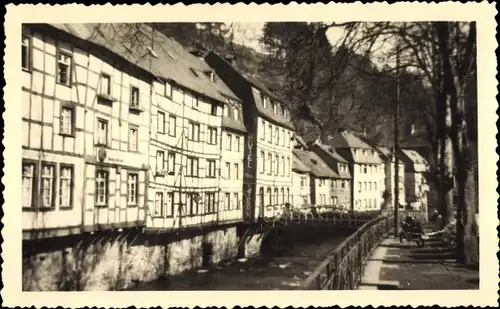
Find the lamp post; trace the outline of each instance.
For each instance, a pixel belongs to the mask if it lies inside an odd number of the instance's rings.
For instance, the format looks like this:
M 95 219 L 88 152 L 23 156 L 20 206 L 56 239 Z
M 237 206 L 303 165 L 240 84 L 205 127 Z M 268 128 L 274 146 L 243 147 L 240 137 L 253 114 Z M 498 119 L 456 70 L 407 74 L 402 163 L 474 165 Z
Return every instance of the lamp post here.
M 396 97 L 394 111 L 394 161 L 395 165 L 394 182 L 394 194 L 395 198 L 394 207 L 394 233 L 396 239 L 398 237 L 399 225 L 398 219 L 399 201 L 399 159 L 397 154 L 399 149 L 399 115 L 400 93 L 400 50 L 399 38 L 398 37 L 396 44 Z

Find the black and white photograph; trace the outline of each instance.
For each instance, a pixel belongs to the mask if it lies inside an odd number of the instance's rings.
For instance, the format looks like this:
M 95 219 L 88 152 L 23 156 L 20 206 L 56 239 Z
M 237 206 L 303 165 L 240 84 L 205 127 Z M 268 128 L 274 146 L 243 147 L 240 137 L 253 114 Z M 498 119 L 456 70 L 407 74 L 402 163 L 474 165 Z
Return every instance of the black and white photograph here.
M 496 302 L 498 258 L 496 173 L 496 109 L 495 6 L 488 4 L 435 3 L 429 18 L 424 4 L 366 5 L 364 13 L 349 5 L 216 5 L 99 6 L 69 5 L 7 6 L 6 39 L 4 138 L 4 184 L 3 273 L 5 287 L 12 276 L 10 305 L 39 306 L 28 301 L 33 296 L 41 306 L 71 300 L 73 305 L 118 306 L 218 305 L 310 306 L 325 297 L 321 305 L 374 305 L 378 302 L 344 292 L 357 289 L 386 305 L 492 305 Z M 246 292 L 225 300 L 223 295 L 192 292 Z M 309 294 L 325 290 L 336 294 Z M 405 11 L 398 20 L 391 14 Z M 48 17 L 59 9 L 62 15 Z

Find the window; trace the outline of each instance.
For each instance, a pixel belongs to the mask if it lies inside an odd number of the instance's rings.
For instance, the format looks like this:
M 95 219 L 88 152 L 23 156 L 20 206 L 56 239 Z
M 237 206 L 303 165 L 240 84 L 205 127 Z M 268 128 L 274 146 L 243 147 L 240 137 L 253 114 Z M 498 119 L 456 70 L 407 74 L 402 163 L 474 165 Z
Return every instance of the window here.
M 365 164 L 363 167 L 364 172 L 362 173 L 367 174 L 367 167 Z
M 70 106 L 65 105 L 61 105 L 60 126 L 60 134 L 73 136 L 74 134 L 73 126 L 74 120 L 74 108 Z
M 176 136 L 176 118 L 175 116 L 169 115 L 169 135 L 172 136 Z
M 290 158 L 287 158 L 287 163 L 286 168 L 287 176 L 291 175 L 290 174 Z
M 285 147 L 285 131 L 286 130 L 282 129 L 282 146 Z
M 27 36 L 23 35 L 22 38 L 22 68 L 26 70 L 30 70 L 31 66 L 31 57 L 30 38 Z
M 268 205 L 272 205 L 272 193 L 271 188 L 268 188 L 267 191 L 268 201 Z
M 174 193 L 172 192 L 168 192 L 167 195 L 166 212 L 166 217 L 172 217 L 174 212 L 174 203 L 175 205 L 174 197 Z
M 262 119 L 261 118 L 260 124 L 261 128 L 260 129 L 260 139 L 263 140 L 265 139 L 266 130 L 265 129 L 265 121 Z
M 367 182 L 364 182 L 364 191 L 368 191 Z
M 42 163 L 41 170 L 41 207 L 54 207 L 54 182 L 55 178 L 54 165 L 47 163 Z
M 139 106 L 139 89 L 136 87 L 131 87 L 131 94 L 130 105 L 135 107 Z
M 228 118 L 229 116 L 229 105 L 224 105 L 223 110 L 223 117 Z
M 199 203 L 199 195 L 195 193 L 189 193 L 187 195 L 189 206 L 189 215 L 194 215 L 198 214 L 199 208 L 198 201 Z
M 72 57 L 69 53 L 61 51 L 59 51 L 58 54 L 58 60 L 57 81 L 58 83 L 64 85 L 69 86 L 71 83 L 71 69 Z
M 345 183 L 342 179 L 341 184 L 341 188 L 344 189 L 345 187 Z
M 360 194 L 362 191 L 362 183 L 360 182 L 358 182 L 358 186 Z
M 277 104 L 275 102 L 271 101 L 271 105 L 273 110 L 273 113 L 276 114 L 277 112 Z
M 231 172 L 230 174 L 231 169 L 230 164 L 231 163 L 227 162 L 225 164 L 225 171 L 226 179 L 230 179 L 231 177 Z
M 377 190 L 377 182 L 374 182 L 374 190 Z
M 22 193 L 23 207 L 31 207 L 33 206 L 35 190 L 35 171 L 36 167 L 35 163 L 23 162 L 22 167 L 22 183 L 23 189 Z
M 209 134 L 208 139 L 209 137 L 208 144 L 215 145 L 217 144 L 217 129 L 213 127 L 208 127 L 208 132 Z
M 199 107 L 199 101 L 197 97 L 193 97 L 192 99 L 193 107 L 194 109 L 198 109 Z
M 287 198 L 287 202 L 290 203 L 290 190 L 288 187 L 286 190 Z
M 111 95 L 111 89 L 110 76 L 106 74 L 101 74 L 100 83 L 100 90 L 99 94 L 110 95 Z
M 61 165 L 60 168 L 59 191 L 60 195 L 59 206 L 61 208 L 72 208 L 72 202 L 73 180 L 73 166 Z
M 302 189 L 305 185 L 305 177 L 301 177 L 300 180 L 300 186 Z
M 284 118 L 288 118 L 288 110 L 287 109 L 283 107 L 283 114 Z
M 239 179 L 239 167 L 238 163 L 234 163 L 234 179 Z
M 261 173 L 265 173 L 265 155 L 263 151 L 261 151 L 260 154 L 260 159 L 261 159 L 260 161 Z
M 127 188 L 127 204 L 130 205 L 137 205 L 138 199 L 138 174 L 134 173 L 128 173 Z
M 279 199 L 278 190 L 276 187 L 274 190 L 274 205 L 278 205 L 279 203 Z
M 193 141 L 199 141 L 200 137 L 200 125 L 196 123 L 190 122 L 189 121 L 189 125 L 188 138 L 189 139 Z
M 268 126 L 268 142 L 271 143 L 272 143 L 272 126 L 270 123 Z
M 282 204 L 285 204 L 285 192 L 283 187 L 281 190 L 282 202 Z
M 278 175 L 279 175 L 279 170 L 280 166 L 279 163 L 280 165 L 279 157 L 277 154 L 275 157 L 275 174 Z
M 369 187 L 368 190 L 371 191 L 372 191 L 372 183 L 370 182 L 368 183 Z
M 165 169 L 165 162 L 164 151 L 157 151 L 156 156 L 156 171 L 159 172 L 163 172 Z
M 138 128 L 134 126 L 129 128 L 129 151 L 138 151 Z
M 108 142 L 108 123 L 106 120 L 102 119 L 98 119 L 97 122 L 98 125 L 97 130 L 97 145 L 100 145 L 107 146 Z
M 164 206 L 163 193 L 161 192 L 156 192 L 155 197 L 155 202 L 154 206 L 153 215 L 156 216 L 163 217 L 163 210 Z
M 215 193 L 211 192 L 210 193 L 206 193 L 206 200 L 205 213 L 211 213 L 215 212 Z
M 282 175 L 285 176 L 286 172 L 286 167 L 285 160 L 284 156 L 281 157 L 282 167 Z
M 225 193 L 224 200 L 224 210 L 229 210 L 231 209 L 230 200 L 230 193 Z
M 216 161 L 214 160 L 207 160 L 208 169 L 207 172 L 207 177 L 214 178 L 215 178 L 216 172 Z
M 239 119 L 239 110 L 236 108 L 234 108 L 233 111 L 233 116 L 234 120 L 238 121 Z
M 227 134 L 226 147 L 227 150 L 231 151 L 232 149 L 232 136 L 231 134 Z
M 198 172 L 198 158 L 188 157 L 187 160 L 187 176 L 197 177 L 199 175 Z
M 264 96 L 261 97 L 262 99 L 263 108 L 265 109 L 267 108 L 267 104 L 268 98 Z
M 165 85 L 165 94 L 164 92 L 165 97 L 170 98 L 172 98 L 172 87 L 170 83 L 166 82 Z
M 173 175 L 175 172 L 175 153 L 173 152 L 169 152 L 168 155 L 168 171 L 169 175 Z
M 163 134 L 165 133 L 165 113 L 160 111 L 158 111 L 157 122 L 157 132 Z
M 267 170 L 268 174 L 271 174 L 272 170 L 272 154 L 269 153 L 268 156 L 268 165 Z
M 211 106 L 211 115 L 216 116 L 217 116 L 217 111 L 218 109 L 216 104 L 212 103 Z
M 335 184 L 335 180 L 331 180 L 331 188 L 335 188 L 336 187 Z
M 236 151 L 239 152 L 240 150 L 240 137 L 238 136 L 235 137 L 235 141 Z
M 280 144 L 280 139 L 279 132 L 280 134 L 279 128 L 276 128 L 275 131 L 275 144 L 278 145 Z
M 233 195 L 233 199 L 234 209 L 239 209 L 239 197 L 238 193 L 234 193 Z
M 106 206 L 108 201 L 108 172 L 106 171 L 97 171 L 96 173 L 95 188 L 96 206 Z

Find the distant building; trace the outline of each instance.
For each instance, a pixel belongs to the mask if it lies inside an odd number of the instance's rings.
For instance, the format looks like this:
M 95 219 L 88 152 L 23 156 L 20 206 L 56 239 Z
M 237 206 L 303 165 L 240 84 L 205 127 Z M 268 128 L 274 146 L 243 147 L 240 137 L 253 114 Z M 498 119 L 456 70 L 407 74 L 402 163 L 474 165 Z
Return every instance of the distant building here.
M 385 175 L 384 166 L 378 152 L 365 142 L 353 134 L 345 130 L 339 130 L 335 135 L 324 137 L 322 143 L 335 149 L 341 156 L 349 162 L 349 171 L 352 176 L 351 199 L 351 209 L 355 211 L 372 210 L 380 209 L 382 201 L 383 188 L 385 181 Z
M 340 177 L 334 180 L 331 184 L 332 195 L 336 197 L 337 201 L 337 205 L 347 210 L 351 208 L 351 204 L 352 194 L 351 190 L 352 184 L 352 177 L 349 168 L 349 162 L 340 155 L 333 147 L 322 144 L 317 140 L 312 146 L 312 150 L 327 163 L 330 168 Z
M 429 166 L 427 161 L 415 150 L 401 149 L 398 154 L 405 165 L 405 175 L 406 201 L 412 209 L 421 210 L 427 210 L 428 206 L 428 200 L 429 186 L 427 180 L 427 174 L 429 171 Z
M 292 201 L 291 203 L 293 207 L 299 207 L 304 206 L 311 205 L 311 170 L 302 162 L 298 156 L 294 154 L 292 161 Z
M 396 196 L 395 192 L 396 188 L 395 183 L 395 158 L 392 151 L 385 147 L 378 146 L 374 148 L 379 151 L 381 159 L 384 163 L 385 167 L 385 182 L 383 190 L 388 192 L 390 195 L 389 207 L 393 207 L 396 205 L 395 200 Z M 398 204 L 400 208 L 404 207 L 406 205 L 405 194 L 405 183 L 404 178 L 405 174 L 404 163 L 401 161 L 399 161 L 398 166 L 399 166 L 398 177 L 399 178 L 397 187 L 399 191 L 398 196 L 399 203 Z
M 340 178 L 338 174 L 333 171 L 317 154 L 312 151 L 305 149 L 299 145 L 293 151 L 293 152 L 301 162 L 309 168 L 310 172 L 310 181 L 309 179 L 310 188 L 311 204 L 321 206 L 338 206 L 338 200 L 332 189 L 333 184 Z
M 292 163 L 292 139 L 294 128 L 289 111 L 282 100 L 254 78 L 243 72 L 215 53 L 211 52 L 205 58 L 206 62 L 213 68 L 216 73 L 238 97 L 242 101 L 244 122 L 247 132 L 244 153 L 244 176 L 243 183 L 244 201 L 243 212 L 245 220 L 254 220 L 265 215 L 265 209 L 291 202 L 292 177 L 291 173 Z

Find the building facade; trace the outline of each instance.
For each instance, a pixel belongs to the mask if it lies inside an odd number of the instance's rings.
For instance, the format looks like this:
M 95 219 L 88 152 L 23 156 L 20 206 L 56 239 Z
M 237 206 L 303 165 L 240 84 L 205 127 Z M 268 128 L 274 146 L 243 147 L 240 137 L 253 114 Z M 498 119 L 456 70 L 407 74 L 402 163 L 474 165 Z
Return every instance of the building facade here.
M 242 100 L 244 121 L 247 132 L 244 154 L 243 203 L 244 219 L 252 221 L 260 217 L 265 217 L 267 212 L 272 213 L 274 208 L 291 202 L 292 178 L 291 172 L 292 164 L 292 140 L 294 129 L 288 109 L 284 106 L 283 102 L 262 84 L 253 78 L 242 72 L 225 59 L 214 53 L 210 53 L 204 58 L 226 85 Z
M 379 152 L 381 158 L 384 163 L 385 175 L 385 180 L 384 191 L 386 191 L 390 194 L 389 207 L 394 207 L 396 204 L 396 196 L 395 192 L 396 188 L 395 183 L 395 166 L 396 168 L 395 159 L 393 153 L 388 148 L 384 147 L 375 147 Z M 399 207 L 403 209 L 406 204 L 405 181 L 405 166 L 403 162 L 399 160 L 398 167 L 399 165 L 398 178 L 398 185 L 397 187 L 399 191 L 398 193 Z
M 427 162 L 417 151 L 413 150 L 401 149 L 398 154 L 405 165 L 405 176 L 404 174 L 406 197 L 406 201 L 409 208 L 417 210 L 427 210 L 429 201 L 429 186 L 427 180 L 427 174 L 429 171 L 429 166 Z
M 69 26 L 64 24 L 23 25 L 22 55 L 23 87 L 23 230 L 33 238 L 35 234 L 42 237 L 60 236 L 90 231 L 142 226 L 145 220 L 147 194 L 148 144 L 150 105 L 150 74 L 145 70 L 130 63 L 112 52 L 104 52 L 101 45 L 83 38 L 90 32 L 85 25 Z
M 385 181 L 385 175 L 384 166 L 377 151 L 376 151 L 369 145 L 353 134 L 345 130 L 340 130 L 335 135 L 326 137 L 322 143 L 335 149 L 341 156 L 349 162 L 349 171 L 352 175 L 351 200 L 351 210 L 358 211 L 366 211 L 381 209 L 383 188 Z
M 317 141 L 312 146 L 312 150 L 340 177 L 331 182 L 331 186 L 332 196 L 334 196 L 334 206 L 347 210 L 351 208 L 351 196 L 352 178 L 349 169 L 349 162 L 345 159 L 332 147 L 327 146 Z
M 332 207 L 338 204 L 338 197 L 332 189 L 334 183 L 340 179 L 339 175 L 334 172 L 317 154 L 307 149 L 294 148 L 293 152 L 300 160 L 304 164 L 311 170 L 309 183 L 310 187 L 311 204 L 318 206 L 327 206 Z

